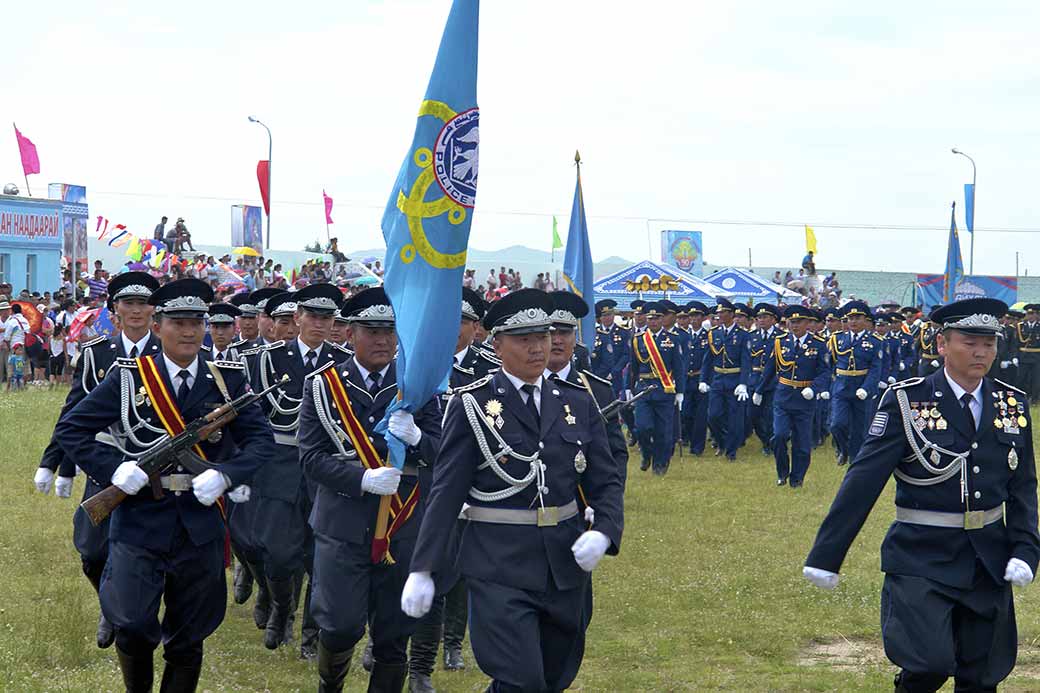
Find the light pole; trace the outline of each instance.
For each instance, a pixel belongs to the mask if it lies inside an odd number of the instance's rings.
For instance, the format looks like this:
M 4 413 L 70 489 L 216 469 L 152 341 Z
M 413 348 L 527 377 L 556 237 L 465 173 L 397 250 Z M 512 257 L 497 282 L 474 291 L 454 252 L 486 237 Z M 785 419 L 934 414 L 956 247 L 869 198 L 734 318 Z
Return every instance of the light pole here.
M 971 237 L 970 248 L 969 275 L 973 275 L 973 260 L 974 238 L 975 233 L 974 226 L 974 218 L 976 195 L 977 191 L 976 186 L 976 165 L 973 158 L 956 148 L 952 148 L 951 152 L 957 155 L 963 156 L 971 162 L 973 169 L 972 196 L 971 215 L 971 226 L 970 233 Z
M 269 152 L 267 172 L 267 195 L 268 199 L 267 222 L 267 233 L 265 249 L 269 249 L 271 240 L 270 217 L 271 219 L 270 209 L 273 205 L 273 201 L 271 189 L 272 163 L 273 140 L 270 129 L 262 122 L 253 116 L 248 116 L 249 122 L 260 124 L 267 132 L 269 140 Z

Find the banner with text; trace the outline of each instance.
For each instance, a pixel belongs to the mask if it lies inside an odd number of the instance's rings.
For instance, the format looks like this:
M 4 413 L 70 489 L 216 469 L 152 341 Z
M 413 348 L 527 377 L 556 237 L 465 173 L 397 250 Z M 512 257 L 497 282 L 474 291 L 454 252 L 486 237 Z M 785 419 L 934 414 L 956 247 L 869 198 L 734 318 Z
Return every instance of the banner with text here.
M 957 283 L 953 292 L 953 301 L 983 297 L 996 298 L 1012 306 L 1017 301 L 1017 277 L 983 276 L 963 276 Z M 926 311 L 933 305 L 943 304 L 943 274 L 917 274 L 918 302 Z
M 698 231 L 670 230 L 663 230 L 661 234 L 661 261 L 666 264 L 672 265 L 687 273 L 699 277 L 703 277 L 703 263 L 702 232 Z

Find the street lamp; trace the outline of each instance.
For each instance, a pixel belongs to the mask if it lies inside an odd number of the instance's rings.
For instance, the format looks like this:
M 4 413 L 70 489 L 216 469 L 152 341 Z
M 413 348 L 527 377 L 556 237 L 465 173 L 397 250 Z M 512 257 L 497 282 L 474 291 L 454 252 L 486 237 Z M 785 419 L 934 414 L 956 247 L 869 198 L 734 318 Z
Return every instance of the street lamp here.
M 247 117 L 249 122 L 260 124 L 267 132 L 269 140 L 269 152 L 267 172 L 267 193 L 268 199 L 267 222 L 267 236 L 265 248 L 269 249 L 271 240 L 270 217 L 270 209 L 273 204 L 271 189 L 272 161 L 273 140 L 270 129 L 262 122 L 255 117 L 251 115 Z
M 973 268 L 974 230 L 974 217 L 976 193 L 976 165 L 973 158 L 956 148 L 952 148 L 951 152 L 957 155 L 963 156 L 971 162 L 973 169 L 972 196 L 971 223 L 970 236 L 971 234 L 969 269 L 969 275 L 973 275 Z

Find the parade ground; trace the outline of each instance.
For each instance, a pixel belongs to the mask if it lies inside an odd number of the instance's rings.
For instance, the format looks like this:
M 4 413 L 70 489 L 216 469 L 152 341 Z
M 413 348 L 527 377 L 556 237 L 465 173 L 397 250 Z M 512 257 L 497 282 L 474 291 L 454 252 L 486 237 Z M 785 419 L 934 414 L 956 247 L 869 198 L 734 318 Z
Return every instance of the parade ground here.
M 827 444 L 816 452 L 803 489 L 775 488 L 773 462 L 750 443 L 731 464 L 711 455 L 674 457 L 669 474 L 662 478 L 638 471 L 639 454 L 632 450 L 626 499 L 626 527 L 620 556 L 605 559 L 595 573 L 595 610 L 583 665 L 572 691 L 889 691 L 895 670 L 881 651 L 878 613 L 881 582 L 878 548 L 893 514 L 891 482 L 844 564 L 841 585 L 831 593 L 811 587 L 801 575 L 802 563 L 843 474 Z M 11 692 L 116 690 L 120 677 L 113 650 L 98 650 L 94 642 L 98 607 L 70 539 L 73 502 L 81 497 L 83 478 L 78 477 L 72 500 L 38 495 L 30 482 L 67 391 L 0 394 L 0 485 L 5 503 L 0 529 L 0 689 Z M 226 620 L 208 641 L 199 691 L 311 691 L 315 684 L 314 664 L 298 660 L 298 645 L 267 651 L 251 617 L 251 603 L 240 607 L 229 602 Z M 1040 691 L 1040 598 L 1035 588 L 1015 591 L 1020 644 L 1018 664 L 1001 691 Z M 435 671 L 432 683 L 442 692 L 482 691 L 488 683 L 466 651 L 468 669 L 462 673 Z M 364 673 L 356 661 L 347 681 L 347 690 L 362 690 Z

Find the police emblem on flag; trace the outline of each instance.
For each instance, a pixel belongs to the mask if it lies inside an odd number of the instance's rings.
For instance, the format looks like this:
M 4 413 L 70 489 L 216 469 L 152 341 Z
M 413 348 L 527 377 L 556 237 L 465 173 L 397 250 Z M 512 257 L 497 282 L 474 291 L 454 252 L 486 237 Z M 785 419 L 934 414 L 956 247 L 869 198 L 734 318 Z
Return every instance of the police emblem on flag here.
M 479 109 L 474 108 L 458 114 L 445 123 L 436 140 L 434 154 L 434 170 L 437 182 L 445 194 L 461 206 L 473 208 L 475 201 L 478 174 L 479 126 Z
M 878 412 L 875 415 L 869 427 L 868 432 L 869 435 L 879 437 L 885 433 L 890 415 L 886 412 Z

